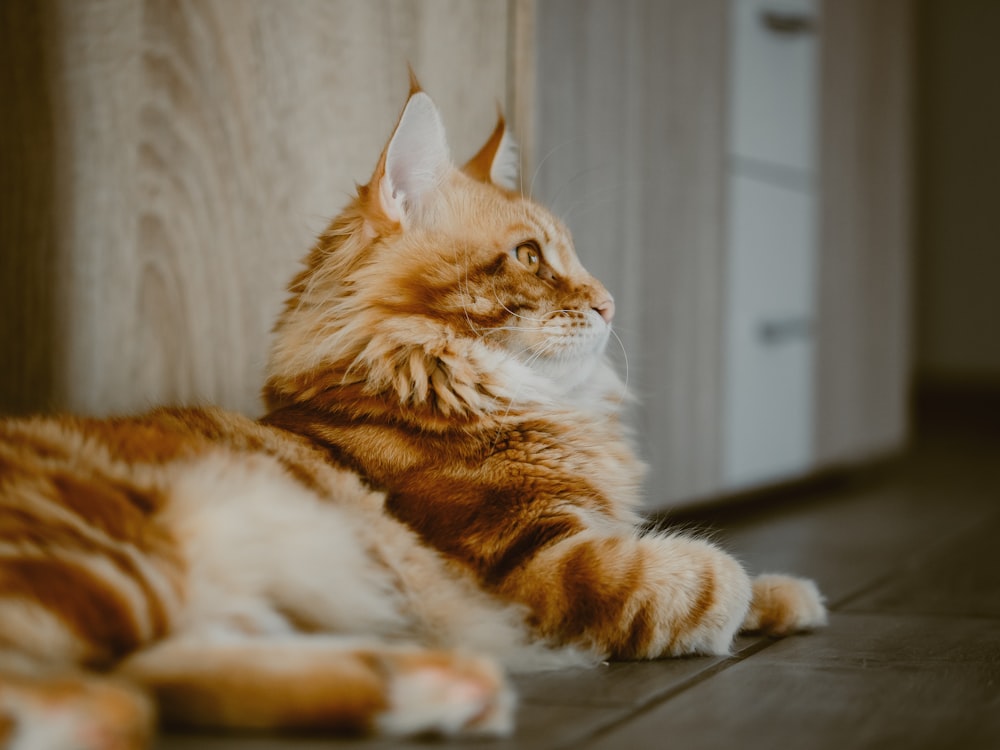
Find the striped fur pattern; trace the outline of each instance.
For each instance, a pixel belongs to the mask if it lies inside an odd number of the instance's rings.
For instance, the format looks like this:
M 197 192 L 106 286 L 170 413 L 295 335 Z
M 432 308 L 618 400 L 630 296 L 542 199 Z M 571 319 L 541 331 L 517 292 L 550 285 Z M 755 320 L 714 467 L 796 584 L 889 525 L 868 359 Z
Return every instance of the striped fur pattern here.
M 210 408 L 161 409 L 145 415 L 103 420 L 54 416 L 0 421 L 0 737 L 13 747 L 139 748 L 147 742 L 156 710 L 163 721 L 197 726 L 329 729 L 348 732 L 503 734 L 511 729 L 514 700 L 501 669 L 553 667 L 599 659 L 726 653 L 740 627 L 780 635 L 821 625 L 826 615 L 814 584 L 785 576 L 749 577 L 735 560 L 704 539 L 642 531 L 638 510 L 642 472 L 618 416 L 626 389 L 604 357 L 615 307 L 610 295 L 579 263 L 566 227 L 516 188 L 516 155 L 502 120 L 481 151 L 460 170 L 452 166 L 440 116 L 416 84 L 371 179 L 321 236 L 296 279 L 277 327 L 264 395 L 270 411 L 260 422 Z

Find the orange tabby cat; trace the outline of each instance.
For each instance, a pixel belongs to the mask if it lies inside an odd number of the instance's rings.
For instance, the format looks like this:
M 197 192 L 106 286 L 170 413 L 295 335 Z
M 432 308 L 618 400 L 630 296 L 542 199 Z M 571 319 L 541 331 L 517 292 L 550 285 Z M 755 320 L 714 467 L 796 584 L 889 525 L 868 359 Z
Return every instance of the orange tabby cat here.
M 723 654 L 740 628 L 782 634 L 822 624 L 826 615 L 813 583 L 777 575 L 751 580 L 735 560 L 704 540 L 638 531 L 641 467 L 627 443 L 617 412 L 624 388 L 602 355 L 615 307 L 607 290 L 581 267 L 564 225 L 516 190 L 515 155 L 502 121 L 484 147 L 461 171 L 451 165 L 439 112 L 416 85 L 370 181 L 316 243 L 279 322 L 265 392 L 270 412 L 261 422 L 213 409 L 163 409 L 140 417 L 99 420 L 66 417 L 0 420 L 0 738 L 15 748 L 131 748 L 143 746 L 153 724 L 153 703 L 165 721 L 195 726 L 303 728 L 406 734 L 426 731 L 504 733 L 512 726 L 513 699 L 499 668 L 551 667 L 603 658 L 648 658 L 691 653 Z

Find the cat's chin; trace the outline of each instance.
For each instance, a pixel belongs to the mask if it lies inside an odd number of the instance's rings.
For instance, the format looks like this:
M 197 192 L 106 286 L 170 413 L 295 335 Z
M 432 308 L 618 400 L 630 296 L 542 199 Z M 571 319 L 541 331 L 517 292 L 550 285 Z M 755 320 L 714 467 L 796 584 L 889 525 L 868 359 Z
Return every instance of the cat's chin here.
M 582 389 L 588 390 L 595 378 L 603 381 L 604 377 L 597 375 L 604 370 L 604 353 L 609 335 L 606 331 L 579 338 L 575 346 L 562 351 L 540 356 L 534 355 L 521 362 L 544 382 L 546 394 L 558 398 L 566 397 Z
M 592 380 L 602 361 L 602 357 L 600 352 L 578 356 L 568 356 L 537 358 L 533 359 L 528 366 L 532 371 L 546 382 L 549 392 L 554 396 L 561 397 L 566 396 L 578 390 Z

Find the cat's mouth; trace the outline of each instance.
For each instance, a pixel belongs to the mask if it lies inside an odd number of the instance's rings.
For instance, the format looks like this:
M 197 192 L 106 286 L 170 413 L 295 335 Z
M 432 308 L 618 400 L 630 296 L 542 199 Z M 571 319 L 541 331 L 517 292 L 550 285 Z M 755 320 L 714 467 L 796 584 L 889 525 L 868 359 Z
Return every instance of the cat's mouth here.
M 541 317 L 532 325 L 520 324 L 508 346 L 509 350 L 526 364 L 541 373 L 553 377 L 565 377 L 568 371 L 585 366 L 599 359 L 603 353 L 610 335 L 610 326 L 596 310 L 582 311 L 558 310 Z

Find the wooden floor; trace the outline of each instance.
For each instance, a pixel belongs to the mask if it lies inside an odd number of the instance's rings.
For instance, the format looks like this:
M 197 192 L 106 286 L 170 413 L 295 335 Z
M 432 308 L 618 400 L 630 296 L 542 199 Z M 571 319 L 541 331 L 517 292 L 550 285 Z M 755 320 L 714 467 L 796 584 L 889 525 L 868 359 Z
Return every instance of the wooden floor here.
M 827 597 L 832 621 L 823 631 L 778 641 L 756 638 L 740 638 L 732 658 L 694 658 L 642 663 L 623 663 L 517 679 L 522 699 L 517 734 L 504 741 L 423 742 L 339 741 L 317 738 L 170 736 L 162 738 L 159 750 L 300 750 L 347 746 L 368 750 L 388 748 L 578 748 L 590 750 L 621 748 L 811 748 L 1000 748 L 1000 420 L 937 418 L 904 458 L 863 476 L 787 494 L 777 502 L 702 514 L 684 524 L 707 530 L 755 571 L 788 571 L 816 578 Z

